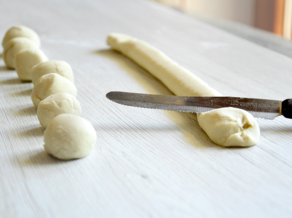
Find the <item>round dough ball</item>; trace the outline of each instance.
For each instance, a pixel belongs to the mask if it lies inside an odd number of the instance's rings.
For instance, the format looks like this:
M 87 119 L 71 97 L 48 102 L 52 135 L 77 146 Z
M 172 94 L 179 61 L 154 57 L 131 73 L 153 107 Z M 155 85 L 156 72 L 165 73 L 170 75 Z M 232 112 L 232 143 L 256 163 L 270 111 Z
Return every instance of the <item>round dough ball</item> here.
M 33 30 L 27 27 L 23 26 L 14 26 L 9 29 L 8 30 L 5 35 L 2 42 L 2 46 L 5 47 L 5 44 L 10 40 L 17 37 L 23 37 L 27 38 L 31 40 L 39 47 L 40 45 L 40 39 L 37 33 Z
M 15 68 L 17 73 L 20 80 L 29 81 L 31 81 L 32 78 L 31 77 L 32 67 L 37 64 L 41 63 L 48 60 L 47 56 L 39 49 L 24 49 L 22 50 L 16 54 L 15 61 Z
M 34 85 L 38 79 L 42 76 L 46 74 L 52 73 L 56 73 L 68 79 L 72 82 L 74 82 L 74 77 L 73 72 L 71 67 L 67 62 L 63 61 L 62 61 L 50 60 L 52 61 L 47 61 L 39 64 L 33 67 L 32 70 L 32 81 Z
M 204 113 L 198 114 L 198 120 L 199 124 L 213 142 L 221 146 L 227 147 L 236 146 L 243 147 L 247 147 L 252 146 L 256 144 L 259 138 L 260 134 L 260 130 L 258 125 L 255 119 L 251 114 L 246 111 L 235 108 L 230 107 L 226 108 L 215 109 Z
M 81 115 L 81 107 L 79 102 L 76 97 L 70 94 L 66 93 L 58 93 L 51 95 L 40 102 L 38 106 L 37 112 L 37 116 L 39 120 L 42 127 L 46 128 L 53 118 L 60 114 L 68 114 Z
M 40 102 L 41 101 L 49 96 L 54 94 L 63 92 L 71 94 L 76 97 L 77 95 L 77 90 L 74 84 L 69 80 L 55 73 L 51 73 L 43 76 L 39 78 L 34 87 L 32 90 L 31 98 L 36 108 L 37 108 Z
M 24 49 L 38 49 L 38 46 L 31 40 L 27 38 L 23 37 L 17 37 L 8 41 L 5 45 L 3 53 L 3 58 L 7 67 L 10 68 L 15 69 L 15 60 L 16 54 L 20 51 Z
M 70 114 L 62 114 L 55 117 L 50 123 L 45 131 L 44 136 L 45 145 L 44 146 L 46 152 L 52 155 L 57 158 L 66 160 L 73 159 L 82 158 L 88 155 L 91 151 L 97 139 L 95 130 L 91 124 L 86 120 L 82 117 Z

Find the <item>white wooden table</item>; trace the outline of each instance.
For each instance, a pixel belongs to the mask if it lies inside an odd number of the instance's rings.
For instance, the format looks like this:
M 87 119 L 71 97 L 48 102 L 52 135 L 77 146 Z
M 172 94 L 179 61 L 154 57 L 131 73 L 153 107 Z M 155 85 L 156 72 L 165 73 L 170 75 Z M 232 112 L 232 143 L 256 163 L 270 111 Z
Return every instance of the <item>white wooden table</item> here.
M 147 93 L 171 94 L 162 84 L 145 71 L 124 56 L 109 49 L 105 41 L 107 34 L 114 32 L 125 33 L 146 41 L 164 52 L 173 59 L 197 75 L 224 95 L 280 99 L 292 97 L 292 63 L 291 59 L 236 37 L 168 8 L 147 0 L 96 0 L 64 1 L 11 0 L 0 3 L 0 37 L 14 24 L 28 25 L 39 33 L 42 43 L 42 49 L 51 60 L 64 60 L 70 63 L 74 71 L 78 97 L 83 109 L 83 116 L 95 126 L 98 139 L 93 151 L 87 158 L 73 161 L 60 161 L 46 154 L 43 148 L 43 131 L 36 117 L 36 111 L 30 99 L 32 84 L 19 82 L 15 71 L 5 69 L 2 57 L 0 62 L 0 218 L 17 217 L 37 218 L 53 217 L 99 217 L 103 218 L 124 217 L 262 217 L 292 217 L 292 120 L 279 117 L 272 121 L 266 120 L 258 120 L 261 131 L 260 142 L 254 147 L 242 149 L 227 149 L 214 145 L 200 128 L 195 120 L 182 113 L 132 108 L 116 104 L 106 99 L 105 94 L 109 91 L 116 90 Z

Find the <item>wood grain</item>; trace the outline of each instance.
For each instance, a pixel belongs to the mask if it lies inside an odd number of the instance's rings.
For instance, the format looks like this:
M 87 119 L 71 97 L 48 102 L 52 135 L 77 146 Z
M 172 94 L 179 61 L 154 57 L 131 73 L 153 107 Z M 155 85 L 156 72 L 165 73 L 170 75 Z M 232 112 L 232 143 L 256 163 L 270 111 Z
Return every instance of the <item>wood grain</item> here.
M 291 76 L 292 63 L 291 59 L 236 37 L 189 17 L 150 1 L 143 0 L 49 1 L 45 2 L 33 0 L 13 0 L 2 3 L 0 17 L 1 22 L 0 33 L 1 37 L 10 26 L 17 24 L 27 25 L 39 33 L 44 53 L 52 60 L 64 60 L 71 64 L 74 71 L 75 82 L 84 117 L 92 123 L 96 130 L 98 139 L 92 154 L 85 158 L 74 161 L 59 161 L 46 154 L 43 148 L 43 130 L 38 121 L 30 97 L 31 83 L 23 83 L 18 80 L 16 72 L 8 70 L 4 67 L 3 59 L 0 60 L 0 217 L 186 217 L 291 217 L 292 189 L 292 121 L 281 117 L 272 121 L 258 120 L 261 130 L 261 138 L 257 146 L 245 149 L 224 149 L 213 144 L 199 127 L 196 121 L 187 114 L 125 107 L 111 102 L 104 97 L 107 92 L 115 90 L 161 94 L 171 94 L 164 86 L 147 72 L 119 53 L 110 50 L 105 41 L 107 34 L 114 32 L 121 32 L 146 41 L 161 50 L 180 64 L 194 73 L 224 95 L 280 99 L 291 98 Z

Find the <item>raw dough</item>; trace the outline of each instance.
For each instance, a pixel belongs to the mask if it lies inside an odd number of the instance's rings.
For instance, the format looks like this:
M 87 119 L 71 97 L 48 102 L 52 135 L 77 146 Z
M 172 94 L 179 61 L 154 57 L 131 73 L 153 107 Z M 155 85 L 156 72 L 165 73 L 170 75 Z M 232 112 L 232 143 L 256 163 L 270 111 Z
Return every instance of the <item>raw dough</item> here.
M 3 54 L 3 58 L 7 67 L 10 68 L 15 69 L 15 60 L 16 54 L 20 51 L 24 49 L 38 49 L 38 45 L 36 44 L 31 40 L 27 38 L 23 37 L 17 37 L 10 40 L 5 44 Z
M 17 73 L 20 80 L 29 81 L 31 81 L 32 77 L 31 75 L 32 73 L 32 67 L 35 65 L 48 60 L 47 56 L 39 49 L 24 49 L 22 50 L 16 54 L 15 61 L 15 68 Z
M 38 79 L 42 76 L 46 74 L 52 73 L 56 73 L 68 79 L 72 82 L 74 82 L 74 77 L 73 72 L 71 67 L 67 62 L 63 61 L 62 61 L 50 60 L 52 61 L 47 61 L 39 64 L 33 67 L 32 70 L 32 81 L 34 85 Z
M 217 144 L 225 147 L 236 146 L 245 147 L 255 145 L 259 139 L 260 133 L 259 127 L 256 121 L 253 116 L 249 113 L 243 110 L 235 108 L 230 107 L 226 108 L 217 109 L 197 115 L 199 124 L 213 142 Z
M 68 114 L 81 115 L 81 107 L 79 102 L 76 97 L 70 94 L 66 93 L 58 93 L 51 95 L 40 102 L 38 106 L 37 112 L 37 116 L 39 120 L 42 127 L 46 128 L 53 118 L 60 114 Z
M 39 78 L 34 87 L 32 91 L 31 98 L 36 108 L 37 108 L 40 102 L 41 101 L 51 95 L 57 93 L 63 92 L 71 94 L 76 97 L 77 93 L 77 90 L 74 84 L 69 80 L 55 73 L 51 73 L 43 76 Z
M 123 34 L 110 34 L 107 39 L 107 43 L 114 49 L 124 54 L 129 57 L 156 77 L 162 82 L 175 94 L 181 96 L 218 96 L 221 94 L 212 88 L 199 78 L 173 61 L 163 53 L 155 48 L 144 42 Z
M 107 37 L 107 42 L 111 47 L 127 56 L 147 70 L 154 76 L 156 77 L 163 83 L 175 94 L 179 96 L 220 96 L 220 93 L 209 86 L 203 81 L 190 72 L 180 66 L 169 58 L 163 53 L 155 48 L 144 42 L 123 34 L 112 34 Z M 259 134 L 259 129 L 257 124 L 252 115 L 245 111 L 239 109 L 235 114 L 232 108 L 224 109 L 223 108 L 209 114 L 212 115 L 205 114 L 199 115 L 200 119 L 199 123 L 214 143 L 224 146 L 230 146 L 230 142 L 234 146 L 250 146 L 256 144 Z M 240 141 L 240 137 L 236 138 L 233 131 L 242 129 L 242 122 L 234 122 L 234 120 L 239 120 L 243 117 L 248 117 L 248 120 L 253 123 L 254 128 L 248 128 L 248 131 L 244 131 L 244 139 Z M 217 119 L 211 120 L 219 123 L 210 123 L 211 121 L 210 117 L 213 117 L 213 113 L 216 113 Z M 218 132 L 214 131 L 215 126 L 223 126 L 223 121 L 220 120 L 224 120 L 224 126 L 225 128 L 218 128 Z M 226 115 L 230 112 L 232 119 L 226 120 Z M 228 139 L 226 142 L 221 142 L 221 138 Z
M 2 46 L 5 47 L 5 44 L 10 40 L 17 37 L 23 37 L 27 38 L 31 40 L 39 47 L 40 45 L 40 39 L 37 33 L 33 30 L 27 27 L 23 26 L 13 26 L 7 31 L 4 37 L 2 42 Z
M 88 155 L 91 151 L 97 139 L 95 130 L 91 124 L 86 120 L 82 117 L 70 114 L 60 114 L 53 119 L 50 123 L 45 131 L 44 136 L 45 145 L 44 146 L 46 152 L 52 155 L 57 158 L 66 160 L 73 159 L 82 158 Z

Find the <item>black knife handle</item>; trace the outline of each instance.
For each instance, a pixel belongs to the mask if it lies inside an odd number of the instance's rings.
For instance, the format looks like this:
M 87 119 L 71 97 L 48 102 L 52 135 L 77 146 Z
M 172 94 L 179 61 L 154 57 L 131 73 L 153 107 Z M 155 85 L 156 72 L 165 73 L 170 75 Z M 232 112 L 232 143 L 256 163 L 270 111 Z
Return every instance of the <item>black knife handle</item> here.
M 283 101 L 282 104 L 282 114 L 284 117 L 292 119 L 292 99 L 287 99 Z

